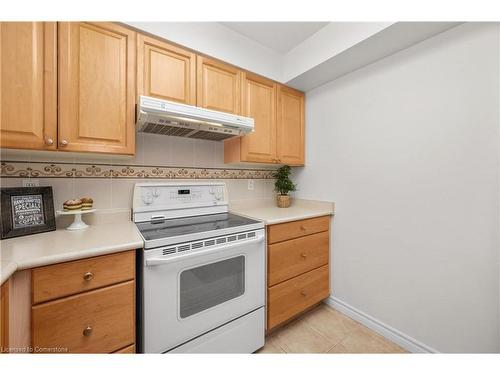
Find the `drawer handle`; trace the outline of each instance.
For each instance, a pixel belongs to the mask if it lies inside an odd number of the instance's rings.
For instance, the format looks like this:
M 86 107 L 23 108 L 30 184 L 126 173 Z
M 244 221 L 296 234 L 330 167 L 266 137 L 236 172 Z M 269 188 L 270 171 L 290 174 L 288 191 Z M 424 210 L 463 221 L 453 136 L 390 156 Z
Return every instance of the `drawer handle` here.
M 300 228 L 303 232 L 304 231 L 307 229 L 302 225 L 301 224 Z
M 301 295 L 305 297 L 307 296 L 307 293 L 305 291 L 301 291 Z
M 305 253 L 301 253 L 301 257 L 305 259 L 306 257 L 307 259 L 307 254 Z
M 91 272 L 87 272 L 83 275 L 83 279 L 86 281 L 89 281 L 93 279 L 94 278 L 94 274 Z
M 90 326 L 87 326 L 83 331 L 83 336 L 86 336 L 87 337 L 91 335 L 93 330 L 94 329 Z

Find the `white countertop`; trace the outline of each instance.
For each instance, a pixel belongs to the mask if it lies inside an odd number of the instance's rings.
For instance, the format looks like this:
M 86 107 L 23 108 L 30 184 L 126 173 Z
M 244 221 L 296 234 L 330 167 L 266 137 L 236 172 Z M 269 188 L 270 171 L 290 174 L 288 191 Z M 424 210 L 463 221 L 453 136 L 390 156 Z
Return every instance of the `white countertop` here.
M 90 225 L 87 229 L 79 231 L 69 231 L 64 229 L 22 237 L 7 239 L 0 241 L 0 284 L 9 278 L 16 270 L 20 270 L 95 256 L 139 248 L 143 248 L 143 240 L 135 224 L 130 221 L 122 221 L 115 223 L 107 223 Z
M 333 202 L 318 201 L 298 199 L 292 199 L 292 203 L 290 207 L 286 208 L 278 208 L 275 200 L 264 199 L 260 200 L 237 201 L 230 204 L 230 212 L 262 221 L 267 225 L 275 224 L 292 221 L 334 214 L 335 210 L 335 206 Z

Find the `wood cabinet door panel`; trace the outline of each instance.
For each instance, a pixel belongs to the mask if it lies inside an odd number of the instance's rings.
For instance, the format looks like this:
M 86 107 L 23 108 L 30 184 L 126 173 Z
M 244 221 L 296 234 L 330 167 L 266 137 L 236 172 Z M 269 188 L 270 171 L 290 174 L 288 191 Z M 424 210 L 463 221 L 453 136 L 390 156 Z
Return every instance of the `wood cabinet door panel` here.
M 318 233 L 274 244 L 268 246 L 268 285 L 271 286 L 279 283 L 321 266 L 329 263 L 329 231 Z
M 196 105 L 196 55 L 188 51 L 159 40 L 142 35 L 138 35 L 138 84 L 139 94 L 182 103 L 185 104 Z
M 329 265 L 325 265 L 318 268 L 291 279 L 268 288 L 268 330 L 286 321 L 329 296 Z
M 57 25 L 53 22 L 0 22 L 0 147 L 12 148 L 52 150 L 57 148 L 57 43 Z
M 241 137 L 241 160 L 249 162 L 262 162 L 273 163 L 276 158 L 276 84 L 272 81 L 247 73 L 243 73 L 242 84 L 242 115 L 253 118 L 255 122 L 255 128 L 253 133 Z
M 240 114 L 240 103 L 241 71 L 236 68 L 218 61 L 213 60 L 202 56 L 197 56 L 197 106 L 205 108 L 235 114 Z
M 59 28 L 59 149 L 69 151 L 81 151 L 125 154 L 133 154 L 135 150 L 134 110 L 135 106 L 135 75 L 136 35 L 133 31 L 115 24 L 108 23 L 61 22 Z
M 65 348 L 70 353 L 110 353 L 135 343 L 135 281 L 130 281 L 123 283 L 37 305 L 32 307 L 32 345 L 42 348 Z
M 0 290 L 0 353 L 8 350 L 9 344 L 9 279 L 1 285 Z
M 135 250 L 84 259 L 35 268 L 32 271 L 32 289 L 33 303 L 35 304 L 78 293 L 125 281 L 135 279 Z
M 319 217 L 283 223 L 271 225 L 268 228 L 268 235 L 267 239 L 269 244 L 288 240 L 316 233 L 327 231 L 329 230 L 330 220 L 330 216 L 322 216 Z
M 304 165 L 305 130 L 304 127 L 304 95 L 303 93 L 281 85 L 278 85 L 278 102 L 277 125 L 277 152 L 280 163 L 292 165 Z
M 112 353 L 115 354 L 135 354 L 136 352 L 136 350 L 135 345 L 130 345 L 126 347 L 121 349 L 114 352 Z

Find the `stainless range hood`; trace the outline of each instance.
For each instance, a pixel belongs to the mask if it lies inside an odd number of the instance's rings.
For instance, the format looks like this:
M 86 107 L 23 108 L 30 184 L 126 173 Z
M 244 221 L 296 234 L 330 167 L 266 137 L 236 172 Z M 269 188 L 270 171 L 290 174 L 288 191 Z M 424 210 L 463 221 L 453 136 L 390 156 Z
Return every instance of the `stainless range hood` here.
M 206 109 L 145 96 L 140 96 L 137 108 L 137 118 L 136 127 L 138 132 L 203 139 L 218 141 L 233 137 L 247 134 L 254 131 L 254 120 L 251 118 Z

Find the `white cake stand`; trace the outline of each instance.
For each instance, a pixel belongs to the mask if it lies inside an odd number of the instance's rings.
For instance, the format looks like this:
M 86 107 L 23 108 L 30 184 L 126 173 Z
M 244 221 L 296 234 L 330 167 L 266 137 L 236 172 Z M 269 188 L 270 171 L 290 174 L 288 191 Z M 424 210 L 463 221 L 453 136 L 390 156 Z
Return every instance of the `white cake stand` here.
M 72 224 L 65 229 L 69 230 L 81 230 L 87 228 L 88 226 L 82 219 L 82 214 L 90 213 L 96 211 L 96 209 L 90 209 L 88 210 L 70 210 L 66 211 L 60 210 L 56 212 L 60 215 L 74 215 L 74 220 Z

